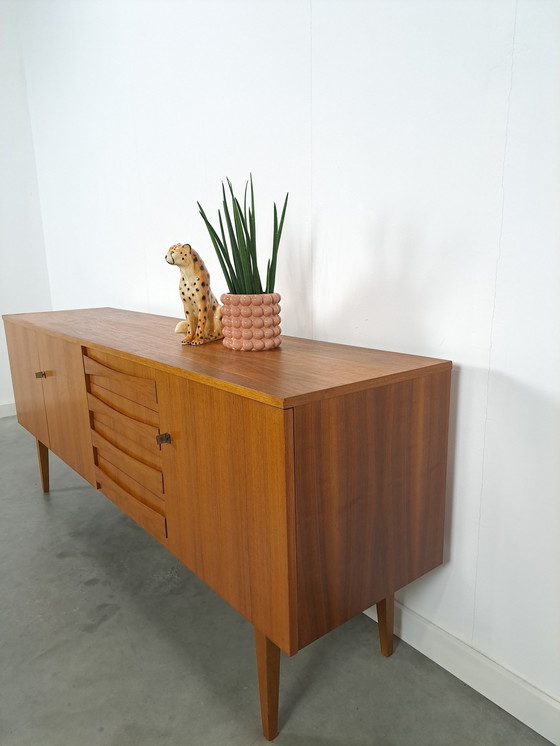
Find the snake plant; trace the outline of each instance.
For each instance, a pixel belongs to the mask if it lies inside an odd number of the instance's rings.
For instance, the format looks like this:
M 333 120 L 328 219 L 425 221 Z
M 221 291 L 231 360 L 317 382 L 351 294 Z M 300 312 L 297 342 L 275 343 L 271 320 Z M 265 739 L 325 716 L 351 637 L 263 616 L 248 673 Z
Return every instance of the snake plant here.
M 287 193 L 279 220 L 276 203 L 274 203 L 274 220 L 272 254 L 267 264 L 266 283 L 263 290 L 257 262 L 256 228 L 253 181 L 251 176 L 245 187 L 243 209 L 235 195 L 231 182 L 227 179 L 230 196 L 231 207 L 228 203 L 225 186 L 222 181 L 223 215 L 219 209 L 218 214 L 220 234 L 210 223 L 201 205 L 197 203 L 221 265 L 230 293 L 235 294 L 251 294 L 272 293 L 274 290 L 278 252 L 288 200 Z M 250 204 L 248 204 L 248 192 L 250 184 Z

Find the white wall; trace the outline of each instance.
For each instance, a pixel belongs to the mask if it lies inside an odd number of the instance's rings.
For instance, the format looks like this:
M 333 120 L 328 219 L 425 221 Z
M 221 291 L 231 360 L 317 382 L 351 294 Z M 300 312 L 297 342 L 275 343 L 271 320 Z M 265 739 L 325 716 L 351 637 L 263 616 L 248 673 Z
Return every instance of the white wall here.
M 309 244 L 308 198 L 310 174 L 308 138 L 309 122 L 309 9 L 307 4 L 275 2 L 137 2 L 133 0 L 88 2 L 60 1 L 22 4 L 23 39 L 27 63 L 30 107 L 35 139 L 53 305 L 58 308 L 110 305 L 182 316 L 177 271 L 163 260 L 170 244 L 189 241 L 208 262 L 216 294 L 227 290 L 197 206 L 197 199 L 213 217 L 221 201 L 221 181 L 229 177 L 240 190 L 253 170 L 257 199 L 257 230 L 272 243 L 272 201 L 281 202 L 289 189 L 294 190 L 285 239 L 286 258 L 299 266 L 299 256 Z M 286 261 L 283 267 L 284 322 L 296 334 L 310 327 L 309 316 L 294 302 L 305 294 L 306 278 Z
M 556 742 L 560 739 L 560 541 L 560 385 L 560 250 L 560 3 L 524 0 L 517 2 L 427 2 L 411 3 L 318 2 L 313 5 L 313 67 L 312 170 L 314 265 L 315 336 L 321 338 L 450 358 L 455 362 L 447 534 L 448 563 L 398 593 L 403 635 L 503 706 Z M 438 627 L 472 649 L 476 657 L 458 643 L 453 653 L 436 639 Z M 488 658 L 514 677 L 487 665 Z M 473 661 L 482 673 L 472 674 Z
M 210 213 L 218 206 L 220 180 L 227 175 L 240 185 L 252 169 L 256 183 L 261 234 L 270 233 L 270 203 L 291 192 L 278 284 L 286 333 L 453 359 L 455 363 L 445 565 L 399 593 L 402 635 L 431 655 L 430 639 L 447 641 L 432 656 L 553 741 L 560 731 L 560 596 L 558 592 L 560 503 L 559 346 L 559 240 L 560 4 L 555 0 L 353 2 L 349 0 L 86 2 L 49 1 L 21 3 L 20 20 L 53 308 L 108 305 L 181 315 L 175 272 L 162 261 L 168 245 L 190 240 L 211 267 L 215 292 L 226 290 L 195 205 L 199 199 Z M 499 691 L 504 676 L 517 695 L 504 699 Z M 479 674 L 470 676 L 462 663 L 470 656 Z
M 33 143 L 29 117 L 26 87 L 18 28 L 16 3 L 3 0 L 0 4 L 0 313 L 10 313 L 51 310 L 50 291 L 43 236 Z M 3 325 L 0 326 L 0 417 L 15 413 Z
M 560 5 L 525 2 L 519 4 L 507 125 L 504 170 L 504 196 L 493 314 L 485 446 L 481 487 L 481 508 L 473 644 L 491 657 L 508 662 L 508 666 L 560 700 L 560 544 L 557 533 L 560 528 L 560 296 L 560 210 Z M 546 656 L 543 642 L 549 635 L 549 652 Z M 536 634 L 527 634 L 536 620 Z

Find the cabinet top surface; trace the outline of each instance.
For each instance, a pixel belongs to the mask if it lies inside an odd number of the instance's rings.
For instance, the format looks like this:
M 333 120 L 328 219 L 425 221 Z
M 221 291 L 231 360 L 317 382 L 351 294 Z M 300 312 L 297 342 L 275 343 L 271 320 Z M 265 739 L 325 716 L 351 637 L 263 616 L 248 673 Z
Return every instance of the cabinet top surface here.
M 229 350 L 219 341 L 197 346 L 182 345 L 174 329 L 178 319 L 111 308 L 97 308 L 65 311 L 57 311 L 4 316 L 5 320 L 40 329 L 54 335 L 76 340 L 84 345 L 115 352 L 121 356 L 147 362 L 153 367 L 172 371 L 191 379 L 278 407 L 287 408 L 310 401 L 396 382 L 450 369 L 451 363 L 443 360 L 284 336 L 280 348 L 261 352 L 238 352 Z

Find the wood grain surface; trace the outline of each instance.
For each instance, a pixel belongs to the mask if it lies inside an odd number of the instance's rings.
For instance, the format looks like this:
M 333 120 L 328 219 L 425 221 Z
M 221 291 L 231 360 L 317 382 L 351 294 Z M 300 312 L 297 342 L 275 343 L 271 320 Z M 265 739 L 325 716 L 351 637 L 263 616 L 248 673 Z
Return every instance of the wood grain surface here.
M 293 518 L 293 468 L 292 411 L 284 411 L 176 376 L 159 373 L 157 377 L 161 428 L 171 434 L 171 444 L 162 446 L 162 461 L 165 477 L 169 540 L 169 549 L 245 617 L 261 630 L 277 645 L 290 654 L 296 651 L 294 603 L 295 589 Z
M 96 463 L 100 470 L 104 472 L 110 479 L 138 501 L 147 505 L 162 515 L 165 515 L 165 497 L 160 493 L 155 493 L 151 491 L 143 484 L 139 482 L 116 466 L 112 463 L 106 460 L 100 452 L 96 452 Z
M 103 458 L 111 463 L 136 481 L 143 485 L 149 490 L 155 494 L 163 497 L 163 479 L 161 470 L 156 469 L 125 453 L 122 449 L 105 439 L 99 432 L 91 430 L 91 441 L 96 450 Z
M 95 471 L 97 484 L 97 488 L 109 499 L 134 520 L 151 535 L 159 541 L 165 544 L 167 539 L 167 529 L 165 517 L 150 507 L 137 500 L 120 487 L 117 483 L 113 482 L 107 474 L 97 467 Z
M 39 469 L 42 488 L 44 493 L 49 493 L 49 451 L 47 447 L 37 439 L 36 441 Z
M 145 361 L 151 368 L 159 368 L 178 375 L 278 407 L 287 408 L 303 403 L 427 374 L 438 368 L 449 369 L 451 363 L 435 359 L 288 337 L 284 337 L 281 347 L 261 353 L 242 354 L 226 349 L 220 341 L 194 347 L 180 344 L 180 336 L 173 331 L 178 319 L 107 308 L 12 315 L 7 317 L 12 323 L 29 326 L 38 325 L 48 333 L 73 339 L 102 353 L 118 350 L 119 356 L 137 362 Z
M 49 437 L 43 389 L 43 379 L 34 377 L 36 373 L 42 371 L 38 348 L 37 333 L 33 328 L 23 328 L 5 319 L 5 329 L 16 408 L 18 422 L 32 434 L 45 446 L 49 447 Z
M 37 334 L 37 346 L 42 366 L 46 374 L 43 384 L 44 397 L 49 431 L 49 446 L 51 450 L 91 484 L 95 484 L 93 455 L 90 436 L 90 422 L 82 360 L 82 351 L 79 344 L 59 337 Z
M 154 381 L 147 378 L 140 378 L 114 369 L 100 363 L 85 355 L 83 355 L 84 372 L 89 375 L 92 384 L 118 394 L 157 411 L 157 393 Z
M 19 421 L 36 436 L 44 485 L 48 488 L 48 446 L 156 538 L 254 625 L 263 731 L 268 740 L 277 734 L 280 649 L 290 655 L 373 604 L 378 606 L 381 652 L 391 654 L 395 591 L 442 563 L 447 441 L 451 362 L 288 337 L 278 349 L 259 353 L 232 352 L 218 342 L 196 347 L 182 346 L 174 333 L 175 319 L 110 309 L 87 309 L 5 317 Z M 168 432 L 172 441 L 158 446 L 155 435 Z M 44 370 L 46 378 L 34 378 L 37 370 Z
M 441 563 L 442 559 L 450 372 L 442 372 L 416 379 L 305 405 L 295 409 L 295 453 L 299 647 L 306 645 Z
M 108 389 L 98 386 L 94 382 L 88 381 L 88 390 L 94 397 L 116 411 L 124 414 L 134 420 L 148 424 L 155 428 L 159 428 L 159 412 L 155 410 L 133 401 L 126 397 L 108 390 Z
M 156 469 L 161 470 L 161 450 L 155 439 L 159 433 L 159 428 L 134 419 L 114 409 L 92 395 L 88 392 L 88 403 L 89 409 L 92 414 L 92 427 L 107 440 L 117 446 L 127 454 Z
M 380 651 L 383 656 L 388 657 L 392 655 L 393 651 L 394 619 L 394 594 L 390 594 L 388 597 L 383 599 L 376 604 L 378 623 L 378 628 Z
M 255 628 L 255 644 L 256 654 L 262 729 L 264 737 L 269 741 L 274 739 L 278 733 L 278 716 L 280 672 L 280 649 L 265 636 Z

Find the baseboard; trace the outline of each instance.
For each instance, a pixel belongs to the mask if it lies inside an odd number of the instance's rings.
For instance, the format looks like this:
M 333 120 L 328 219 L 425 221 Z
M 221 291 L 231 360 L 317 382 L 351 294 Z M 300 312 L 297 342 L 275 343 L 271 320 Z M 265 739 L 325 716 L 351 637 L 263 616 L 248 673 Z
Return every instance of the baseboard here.
M 0 404 L 0 418 L 12 416 L 16 414 L 15 403 L 7 403 L 5 404 Z
M 548 740 L 556 746 L 560 746 L 560 703 L 548 695 L 424 618 L 398 603 L 395 603 L 395 634 L 404 641 L 445 669 Z M 375 606 L 365 612 L 368 616 L 377 621 Z

